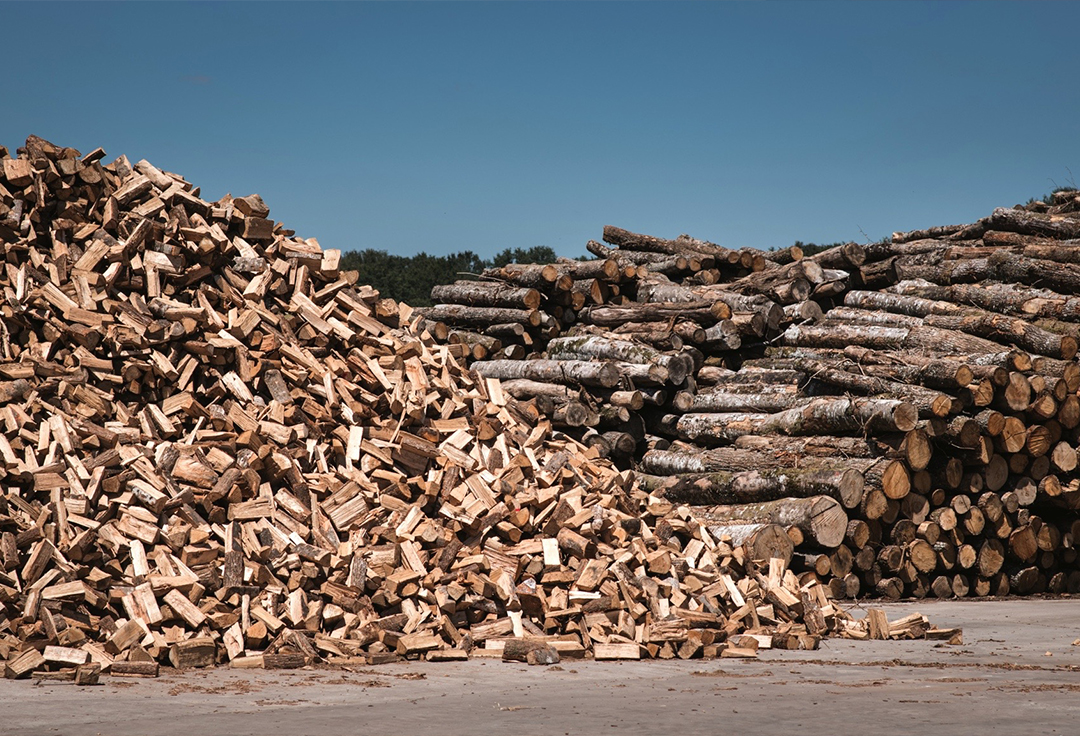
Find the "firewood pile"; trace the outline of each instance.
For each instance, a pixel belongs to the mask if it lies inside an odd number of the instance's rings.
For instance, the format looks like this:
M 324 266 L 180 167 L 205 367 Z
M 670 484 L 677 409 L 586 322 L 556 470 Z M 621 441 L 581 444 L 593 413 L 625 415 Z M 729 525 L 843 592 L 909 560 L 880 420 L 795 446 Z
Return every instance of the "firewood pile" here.
M 0 242 L 4 255 L 0 333 L 0 653 L 6 677 L 96 682 L 100 674 L 155 676 L 160 666 L 298 667 L 318 660 L 377 663 L 403 657 L 450 660 L 482 655 L 541 664 L 586 654 L 597 659 L 754 656 L 759 648 L 814 648 L 825 634 L 857 638 L 958 637 L 958 632 L 932 630 L 921 615 L 890 622 L 877 615 L 855 621 L 832 601 L 824 584 L 793 569 L 790 513 L 719 526 L 684 504 L 652 494 L 545 413 L 547 396 L 523 397 L 465 366 L 481 339 L 442 344 L 420 329 L 410 307 L 387 300 L 339 269 L 339 255 L 274 223 L 258 195 L 208 201 L 183 177 L 122 157 L 106 165 L 100 148 L 85 155 L 33 137 L 13 156 L 0 147 Z M 691 381 L 687 353 L 670 351 L 663 385 Z M 508 335 L 532 320 L 486 312 Z
M 458 303 L 421 310 L 431 335 L 477 346 L 498 331 L 502 354 L 471 353 L 478 374 L 502 379 L 502 389 L 520 399 L 534 399 L 554 424 L 623 467 L 637 468 L 642 489 L 671 501 L 695 505 L 695 515 L 719 538 L 745 525 L 781 524 L 794 542 L 793 570 L 828 587 L 831 598 L 952 596 L 1080 592 L 1075 540 L 1080 533 L 1080 476 L 1077 472 L 1080 370 L 1076 358 L 1080 328 L 1080 194 L 1062 190 L 1048 203 L 1000 210 L 974 224 L 896 234 L 885 243 L 839 245 L 805 258 L 798 247 L 776 252 L 734 251 L 684 235 L 670 241 L 607 226 L 603 244 L 588 243 L 597 261 L 511 266 L 434 292 L 433 297 Z M 470 305 L 516 289 L 529 291 L 527 327 L 515 337 Z

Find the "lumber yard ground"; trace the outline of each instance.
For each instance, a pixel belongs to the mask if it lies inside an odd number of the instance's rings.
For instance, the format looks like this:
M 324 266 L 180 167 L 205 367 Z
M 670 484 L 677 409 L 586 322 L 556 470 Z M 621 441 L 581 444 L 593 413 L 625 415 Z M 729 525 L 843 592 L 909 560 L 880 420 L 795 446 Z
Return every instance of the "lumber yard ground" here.
M 157 679 L 103 678 L 103 687 L 0 681 L 0 734 L 43 734 L 259 734 L 438 734 L 703 734 L 783 733 L 814 734 L 1075 734 L 1080 730 L 1080 645 L 1080 600 L 1027 598 L 1006 600 L 922 601 L 885 606 L 890 620 L 918 610 L 939 626 L 963 626 L 965 643 L 958 647 L 930 641 L 872 641 L 828 640 L 818 652 L 768 651 L 758 660 L 601 662 L 567 660 L 547 669 L 485 659 L 456 663 L 403 663 L 372 667 L 307 669 L 287 672 L 204 670 L 165 674 Z

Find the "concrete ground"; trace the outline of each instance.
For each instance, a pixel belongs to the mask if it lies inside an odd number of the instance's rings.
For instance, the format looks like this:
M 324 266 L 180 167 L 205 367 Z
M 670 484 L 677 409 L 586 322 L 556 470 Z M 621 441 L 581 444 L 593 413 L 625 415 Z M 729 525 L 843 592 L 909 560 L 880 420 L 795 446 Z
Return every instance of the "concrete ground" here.
M 442 736 L 457 734 L 778 734 L 811 735 L 946 734 L 952 736 L 1080 734 L 1080 644 L 1080 599 L 920 602 L 885 606 L 891 620 L 917 610 L 939 627 L 964 627 L 964 644 L 957 647 L 930 641 L 882 642 L 827 641 L 817 652 L 767 651 L 759 661 L 718 660 L 604 663 L 566 660 L 560 665 L 544 668 L 486 660 L 442 664 L 404 663 L 381 666 L 282 672 L 216 670 L 166 674 L 155 680 L 106 678 L 104 687 L 0 681 L 0 733 L 24 736 L 43 734 L 200 734 L 259 735 L 406 734 Z

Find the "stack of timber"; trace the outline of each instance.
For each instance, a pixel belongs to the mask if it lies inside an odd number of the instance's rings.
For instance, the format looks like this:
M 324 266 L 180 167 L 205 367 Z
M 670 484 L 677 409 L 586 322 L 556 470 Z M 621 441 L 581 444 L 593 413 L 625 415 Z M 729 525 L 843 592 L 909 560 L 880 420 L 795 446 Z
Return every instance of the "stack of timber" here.
M 999 210 L 975 224 L 895 234 L 888 242 L 833 247 L 804 259 L 798 249 L 759 254 L 730 250 L 686 236 L 665 240 L 608 227 L 590 252 L 621 265 L 618 303 L 583 308 L 565 334 L 536 343 L 528 360 L 476 360 L 477 373 L 502 378 L 507 392 L 535 400 L 559 427 L 624 466 L 636 468 L 643 490 L 698 507 L 697 516 L 719 533 L 742 523 L 780 523 L 795 542 L 794 566 L 803 581 L 820 581 L 834 597 L 996 595 L 1080 591 L 1075 541 L 1080 533 L 1080 478 L 1076 453 L 1080 437 L 1080 367 L 1076 360 L 1080 326 L 1080 210 L 1080 193 L 1055 192 L 1052 202 Z
M 839 247 L 833 255 L 804 260 L 798 247 L 770 253 L 748 249 L 734 251 L 684 235 L 669 241 L 607 226 L 603 236 L 608 245 L 590 241 L 587 248 L 598 257 L 590 261 L 561 260 L 553 264 L 513 264 L 484 272 L 480 279 L 436 287 L 431 295 L 437 306 L 416 311 L 424 317 L 421 323 L 437 340 L 466 346 L 473 368 L 482 376 L 500 378 L 508 392 L 522 400 L 534 399 L 555 425 L 627 468 L 649 440 L 651 416 L 690 410 L 699 382 L 714 382 L 717 371 L 739 362 L 741 353 L 774 339 L 789 322 L 821 315 L 820 305 L 808 299 L 840 293 L 849 276 L 834 266 L 861 262 L 861 249 L 854 245 Z
M 790 512 L 723 525 L 646 491 L 592 448 L 553 428 L 535 399 L 516 399 L 498 379 L 478 376 L 464 367 L 471 343 L 438 344 L 418 326 L 410 308 L 386 299 L 338 269 L 339 255 L 274 224 L 258 195 L 209 201 L 183 177 L 122 157 L 106 165 L 100 148 L 85 155 L 32 136 L 14 157 L 0 148 L 0 289 L 0 654 L 6 676 L 94 682 L 101 673 L 153 677 L 161 666 L 298 667 L 319 659 L 377 662 L 403 657 L 438 659 L 491 656 L 547 663 L 562 655 L 609 658 L 751 656 L 760 647 L 813 648 L 823 634 L 922 636 L 928 629 L 924 618 L 886 626 L 853 620 L 830 601 L 823 583 L 802 580 L 791 570 Z

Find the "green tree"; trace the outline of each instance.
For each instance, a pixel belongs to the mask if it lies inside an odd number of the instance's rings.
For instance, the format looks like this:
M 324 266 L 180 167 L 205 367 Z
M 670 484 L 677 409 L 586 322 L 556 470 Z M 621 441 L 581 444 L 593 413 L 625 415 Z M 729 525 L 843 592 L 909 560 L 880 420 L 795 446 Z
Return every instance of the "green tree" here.
M 535 246 L 527 249 L 517 248 L 508 248 L 499 253 L 489 262 L 492 267 L 500 267 L 512 263 L 553 263 L 557 257 L 555 251 L 547 246 Z

